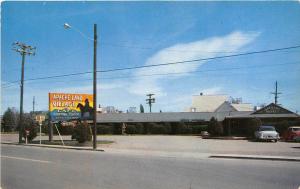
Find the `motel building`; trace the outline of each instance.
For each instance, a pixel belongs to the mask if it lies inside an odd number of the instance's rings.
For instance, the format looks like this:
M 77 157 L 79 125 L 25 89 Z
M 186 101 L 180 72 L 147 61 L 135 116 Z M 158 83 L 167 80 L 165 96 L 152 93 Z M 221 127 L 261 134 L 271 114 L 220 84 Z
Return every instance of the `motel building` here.
M 197 125 L 207 125 L 213 117 L 223 124 L 224 132 L 225 135 L 230 135 L 241 136 L 245 135 L 246 129 L 246 125 L 250 123 L 252 119 L 260 119 L 263 125 L 270 125 L 275 126 L 277 130 L 281 129 L 282 125 L 286 124 L 293 125 L 300 125 L 300 116 L 297 114 L 276 104 L 272 103 L 260 109 L 255 111 L 252 105 L 248 103 L 242 103 L 241 100 L 236 100 L 228 101 L 228 97 L 225 95 L 206 95 L 200 94 L 192 97 L 192 105 L 181 112 L 169 112 L 147 113 L 98 113 L 97 118 L 97 123 L 101 125 L 114 126 L 139 125 L 153 123 L 164 125 L 165 124 L 171 125 L 183 123 L 188 126 Z

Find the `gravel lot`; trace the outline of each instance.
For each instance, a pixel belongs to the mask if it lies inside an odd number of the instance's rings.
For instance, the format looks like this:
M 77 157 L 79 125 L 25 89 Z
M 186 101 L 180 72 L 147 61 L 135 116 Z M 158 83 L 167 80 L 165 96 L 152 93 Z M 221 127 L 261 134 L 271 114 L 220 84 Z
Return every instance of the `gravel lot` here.
M 97 140 L 111 140 L 115 142 L 113 144 L 105 145 L 100 145 L 99 147 L 109 150 L 123 150 L 146 151 L 165 152 L 188 153 L 201 153 L 224 154 L 235 154 L 252 155 L 285 156 L 289 156 L 300 157 L 300 143 L 278 142 L 277 143 L 271 142 L 254 142 L 246 140 L 229 140 L 207 139 L 203 139 L 198 136 L 179 136 L 157 135 L 127 135 L 123 136 L 117 135 L 98 135 Z M 18 134 L 1 134 L 1 141 L 18 142 Z M 70 136 L 63 136 L 64 140 L 70 140 Z M 54 140 L 59 140 L 59 136 L 54 136 Z M 41 138 L 47 140 L 48 138 L 46 135 Z M 38 136 L 35 140 L 39 140 Z

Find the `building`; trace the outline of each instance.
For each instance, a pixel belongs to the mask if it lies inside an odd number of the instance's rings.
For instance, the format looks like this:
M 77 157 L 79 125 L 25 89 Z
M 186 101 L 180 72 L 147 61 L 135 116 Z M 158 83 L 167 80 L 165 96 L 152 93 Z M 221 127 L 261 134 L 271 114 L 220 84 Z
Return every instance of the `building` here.
M 137 108 L 135 107 L 128 107 L 130 108 L 126 111 L 129 113 L 137 113 Z
M 187 110 L 187 112 L 213 112 L 222 104 L 228 99 L 226 95 L 204 95 L 201 93 L 200 95 L 196 95 L 192 96 L 192 105 Z
M 101 113 L 105 114 L 109 113 L 107 114 L 114 113 L 122 113 L 122 111 L 120 111 L 113 106 L 101 107 L 100 104 L 98 108 L 97 106 L 97 113 Z
M 185 112 L 207 112 L 234 111 L 253 111 L 254 108 L 253 108 L 252 104 L 248 103 L 242 103 L 242 99 L 240 98 L 234 99 L 230 97 L 230 98 L 226 95 L 203 95 L 202 93 L 199 95 L 194 95 L 192 98 L 192 103 L 191 107 L 187 108 Z
M 248 103 L 242 103 L 236 104 L 230 103 L 227 101 L 223 102 L 215 111 L 216 112 L 223 112 L 221 111 L 230 112 L 238 111 L 243 112 L 249 112 L 253 111 L 253 107 L 252 104 Z
M 248 123 L 251 123 L 250 120 L 255 118 L 260 119 L 263 124 L 272 125 L 280 129 L 280 125 L 283 122 L 287 122 L 294 125 L 300 124 L 300 116 L 297 114 L 278 105 L 272 103 L 265 107 L 259 110 L 255 111 L 238 111 L 241 110 L 248 110 L 249 106 L 234 106 L 228 102 L 224 102 L 213 112 L 174 112 L 152 113 L 121 113 L 117 114 L 115 113 L 97 114 L 97 123 L 107 125 L 122 125 L 127 124 L 134 125 L 138 125 L 150 123 L 165 124 L 171 124 L 171 125 L 183 123 L 188 126 L 195 125 L 207 125 L 214 116 L 218 121 L 223 123 L 224 129 L 224 133 L 227 135 L 234 135 L 241 136 L 245 135 L 247 128 Z
M 225 117 L 224 122 L 225 130 L 227 134 L 240 135 L 244 133 L 247 128 L 246 128 L 251 119 L 259 119 L 262 123 L 264 125 L 271 125 L 276 127 L 277 131 L 281 132 L 285 129 L 283 125 L 299 125 L 300 123 L 300 116 L 297 114 L 276 104 L 272 103 L 256 111 L 253 111 L 247 114 L 239 115 L 229 115 Z

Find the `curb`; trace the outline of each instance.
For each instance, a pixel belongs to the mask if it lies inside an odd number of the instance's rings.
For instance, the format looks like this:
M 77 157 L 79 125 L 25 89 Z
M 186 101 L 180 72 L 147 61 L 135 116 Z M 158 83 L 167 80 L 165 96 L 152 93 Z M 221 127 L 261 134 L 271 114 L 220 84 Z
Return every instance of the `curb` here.
M 225 140 L 249 140 L 249 138 L 245 137 L 214 137 L 202 136 L 202 139 L 210 139 Z
M 257 160 L 264 160 L 279 161 L 283 161 L 296 162 L 300 162 L 300 158 L 283 157 L 275 156 L 246 156 L 230 155 L 212 155 L 208 157 L 210 158 L 214 158 L 227 159 L 240 159 Z
M 93 151 L 97 151 L 104 152 L 104 150 L 102 149 L 98 149 L 94 150 L 89 148 L 82 148 L 69 146 L 55 145 L 45 145 L 41 144 L 43 145 L 37 144 L 23 144 L 7 142 L 1 142 L 1 144 L 13 145 L 20 146 L 28 146 L 32 147 L 49 148 L 63 149 L 74 150 L 80 150 Z

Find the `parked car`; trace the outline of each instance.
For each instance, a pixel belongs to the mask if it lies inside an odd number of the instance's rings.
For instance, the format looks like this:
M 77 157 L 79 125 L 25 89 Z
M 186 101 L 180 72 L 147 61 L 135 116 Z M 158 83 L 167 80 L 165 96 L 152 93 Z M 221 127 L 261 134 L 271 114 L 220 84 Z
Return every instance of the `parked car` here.
M 254 133 L 256 140 L 263 141 L 261 140 L 266 141 L 273 141 L 277 142 L 280 139 L 278 131 L 277 133 L 275 129 L 273 126 L 260 126 L 258 130 Z
M 283 134 L 283 139 L 286 141 L 300 141 L 300 126 L 292 126 L 288 128 Z
M 206 131 L 201 131 L 201 136 L 204 137 L 208 137 L 210 134 Z

